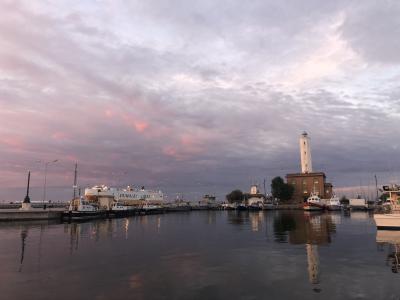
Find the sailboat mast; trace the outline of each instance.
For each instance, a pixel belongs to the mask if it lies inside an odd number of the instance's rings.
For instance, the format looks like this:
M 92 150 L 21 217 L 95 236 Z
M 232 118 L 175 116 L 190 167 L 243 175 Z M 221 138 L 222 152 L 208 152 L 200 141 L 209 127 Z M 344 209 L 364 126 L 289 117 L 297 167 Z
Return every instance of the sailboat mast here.
M 77 161 L 75 164 L 74 177 L 73 192 L 73 199 L 77 198 L 76 197 L 77 181 Z

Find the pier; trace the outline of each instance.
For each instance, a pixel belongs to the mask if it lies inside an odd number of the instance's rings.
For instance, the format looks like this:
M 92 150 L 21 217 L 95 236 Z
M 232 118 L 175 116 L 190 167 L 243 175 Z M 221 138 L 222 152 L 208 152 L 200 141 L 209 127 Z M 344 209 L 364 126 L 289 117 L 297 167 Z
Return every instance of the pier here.
M 43 220 L 61 220 L 62 212 L 63 214 L 64 209 L 56 208 L 51 208 L 49 209 L 34 209 L 30 210 L 10 209 L 0 209 L 0 221 L 22 221 Z

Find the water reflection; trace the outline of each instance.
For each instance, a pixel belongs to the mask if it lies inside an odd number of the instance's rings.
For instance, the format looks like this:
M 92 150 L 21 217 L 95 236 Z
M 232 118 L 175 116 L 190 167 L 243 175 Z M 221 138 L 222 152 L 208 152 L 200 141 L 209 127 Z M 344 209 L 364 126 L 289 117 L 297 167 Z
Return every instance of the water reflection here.
M 28 229 L 27 227 L 23 227 L 21 230 L 21 235 L 20 233 L 21 239 L 21 248 L 20 261 L 19 272 L 22 272 L 23 263 L 25 254 L 26 240 L 26 239 L 28 235 Z
M 318 246 L 331 243 L 331 234 L 336 232 L 336 223 L 341 221 L 340 215 L 317 212 L 300 212 L 296 213 L 288 212 L 281 212 L 275 217 L 274 226 L 275 241 L 280 243 L 301 244 L 305 244 L 306 246 L 307 260 L 309 280 L 314 287 L 313 289 L 316 293 L 322 290 L 317 286 L 320 282 L 320 278 L 319 255 Z
M 5 228 L 0 223 L 0 257 L 2 264 L 0 275 L 0 288 L 3 299 L 69 299 L 73 298 L 102 299 L 126 299 L 126 295 L 136 299 L 264 299 L 267 292 L 269 299 L 365 299 L 394 299 L 399 290 L 396 273 L 400 272 L 400 232 L 379 232 L 375 235 L 375 223 L 358 212 L 346 218 L 341 213 L 307 213 L 300 211 L 210 211 L 212 212 L 173 213 L 162 215 L 137 216 L 123 219 L 99 220 L 83 223 L 59 224 L 52 226 L 30 223 L 15 225 Z M 60 292 L 60 282 L 71 288 L 67 296 Z M 385 252 L 376 252 L 375 238 L 378 244 Z M 378 284 L 371 285 L 372 273 Z M 336 238 L 336 231 L 340 232 L 340 239 Z M 333 243 L 333 247 L 322 247 Z
M 383 248 L 387 247 L 388 252 L 386 262 L 391 269 L 392 273 L 399 273 L 400 269 L 400 231 L 377 230 L 376 240 L 377 244 Z

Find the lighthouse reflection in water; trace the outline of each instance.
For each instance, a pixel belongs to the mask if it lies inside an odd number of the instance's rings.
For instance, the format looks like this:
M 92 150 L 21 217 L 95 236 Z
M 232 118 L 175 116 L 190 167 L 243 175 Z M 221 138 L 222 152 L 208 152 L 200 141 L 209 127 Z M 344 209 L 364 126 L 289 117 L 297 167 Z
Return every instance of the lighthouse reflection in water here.
M 41 222 L 14 224 L 0 224 L 0 262 L 2 266 L 0 274 L 0 287 L 2 299 L 126 299 L 126 295 L 136 299 L 225 299 L 229 298 L 308 299 L 395 299 L 400 293 L 398 278 L 400 255 L 400 232 L 377 232 L 372 218 L 368 213 L 356 212 L 350 214 L 292 211 L 199 211 L 195 212 L 140 216 L 123 219 L 99 220 L 85 223 L 51 224 Z M 60 293 L 60 282 L 69 288 L 67 293 Z

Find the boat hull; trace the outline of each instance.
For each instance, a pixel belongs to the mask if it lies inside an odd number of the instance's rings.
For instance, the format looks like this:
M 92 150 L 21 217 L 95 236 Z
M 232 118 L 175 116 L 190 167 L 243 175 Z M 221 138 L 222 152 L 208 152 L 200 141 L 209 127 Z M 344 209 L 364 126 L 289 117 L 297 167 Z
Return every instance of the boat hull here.
M 400 214 L 374 214 L 374 218 L 376 225 L 378 229 L 395 230 L 400 230 Z
M 328 205 L 326 206 L 327 210 L 332 211 L 340 211 L 342 209 L 341 206 L 337 205 Z
M 252 211 L 258 211 L 262 210 L 262 207 L 258 206 L 250 206 L 252 205 L 248 206 L 248 209 Z
M 324 206 L 313 203 L 305 203 L 303 206 L 303 210 L 308 211 L 320 211 L 324 209 Z
M 65 211 L 62 216 L 63 220 L 87 220 L 101 218 L 106 216 L 106 212 L 104 211 L 94 211 L 90 212 L 80 211 Z
M 188 211 L 192 210 L 190 206 L 175 206 L 173 207 L 167 207 L 166 206 L 165 211 L 170 212 Z
M 248 210 L 246 206 L 242 205 L 239 205 L 239 207 L 238 205 L 236 209 L 240 211 L 243 211 Z

